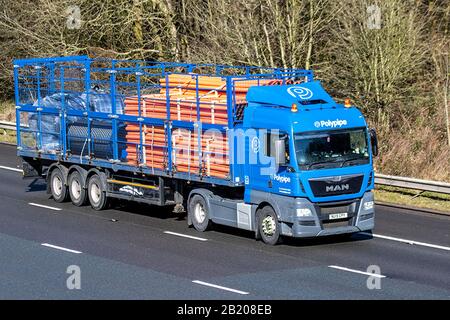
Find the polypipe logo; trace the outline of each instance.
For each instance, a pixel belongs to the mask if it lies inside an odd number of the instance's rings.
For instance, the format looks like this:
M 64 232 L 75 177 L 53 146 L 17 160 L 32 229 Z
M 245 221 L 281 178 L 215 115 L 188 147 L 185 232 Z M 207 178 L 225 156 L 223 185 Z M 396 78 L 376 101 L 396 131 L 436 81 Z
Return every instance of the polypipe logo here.
M 332 127 L 330 128 L 341 127 L 347 125 L 347 120 L 343 120 L 338 119 L 334 120 L 328 120 L 324 121 L 324 120 L 314 122 L 314 126 L 317 128 L 322 127 Z
M 313 94 L 313 93 L 310 89 L 299 86 L 294 86 L 296 87 L 289 87 L 287 90 L 288 93 L 295 98 L 306 100 L 312 98 Z
M 277 175 L 275 174 L 274 176 L 274 180 L 279 182 L 282 183 L 290 183 L 291 181 L 290 177 L 283 176 Z

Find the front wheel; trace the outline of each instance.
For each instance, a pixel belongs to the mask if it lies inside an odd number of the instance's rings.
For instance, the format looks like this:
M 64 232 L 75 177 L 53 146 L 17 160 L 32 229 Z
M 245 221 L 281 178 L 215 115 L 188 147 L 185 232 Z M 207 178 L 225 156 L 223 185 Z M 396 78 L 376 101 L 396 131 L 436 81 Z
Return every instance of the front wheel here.
M 281 242 L 280 231 L 280 224 L 278 220 L 275 212 L 272 207 L 266 206 L 258 211 L 258 222 L 259 234 L 264 243 L 271 245 L 275 245 Z
M 194 195 L 189 202 L 188 213 L 191 219 L 193 225 L 196 230 L 201 232 L 206 231 L 210 227 L 211 223 L 209 214 L 206 202 L 202 196 L 198 195 Z

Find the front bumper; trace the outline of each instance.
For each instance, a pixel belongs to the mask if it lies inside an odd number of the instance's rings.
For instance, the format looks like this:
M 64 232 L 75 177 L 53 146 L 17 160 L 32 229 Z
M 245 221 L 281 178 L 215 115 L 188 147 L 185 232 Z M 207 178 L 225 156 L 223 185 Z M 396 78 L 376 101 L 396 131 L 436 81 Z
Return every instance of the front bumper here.
M 331 203 L 315 204 L 304 198 L 299 198 L 295 199 L 295 213 L 300 209 L 308 209 L 312 212 L 310 216 L 304 216 L 292 215 L 292 209 L 287 217 L 281 216 L 281 234 L 286 236 L 297 237 L 314 237 L 349 233 L 372 230 L 374 227 L 374 221 L 375 215 L 373 202 L 374 200 L 373 193 L 370 191 L 365 193 L 361 199 L 357 199 Z M 330 220 L 329 215 L 333 213 L 342 213 L 347 212 L 348 217 L 342 219 Z M 285 215 L 288 214 L 285 210 Z

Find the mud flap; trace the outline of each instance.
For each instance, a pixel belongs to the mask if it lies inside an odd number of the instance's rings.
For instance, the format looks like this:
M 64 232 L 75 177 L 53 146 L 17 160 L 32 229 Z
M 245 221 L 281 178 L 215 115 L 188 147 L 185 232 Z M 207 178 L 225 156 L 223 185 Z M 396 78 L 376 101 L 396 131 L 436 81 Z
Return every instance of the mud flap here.
M 33 178 L 42 178 L 43 171 L 42 170 L 42 166 L 39 161 L 31 159 L 25 158 L 24 157 L 22 163 L 23 173 L 23 177 L 24 179 Z

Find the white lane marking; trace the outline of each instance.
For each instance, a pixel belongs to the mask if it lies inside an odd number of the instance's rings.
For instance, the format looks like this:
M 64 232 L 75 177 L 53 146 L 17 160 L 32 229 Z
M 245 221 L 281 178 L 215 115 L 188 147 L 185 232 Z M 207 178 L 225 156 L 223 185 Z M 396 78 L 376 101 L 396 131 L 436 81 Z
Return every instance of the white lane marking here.
M 230 288 L 217 285 L 201 281 L 197 280 L 193 280 L 192 282 L 198 284 L 215 288 L 219 289 L 236 293 L 243 295 L 246 295 L 250 293 Z
M 203 241 L 207 241 L 208 239 L 192 236 L 187 235 L 173 232 L 169 231 L 164 231 L 164 233 L 173 235 L 177 236 L 184 237 L 196 240 Z
M 48 206 L 40 204 L 34 203 L 30 203 L 32 202 L 28 203 L 30 205 L 43 208 L 49 209 L 57 211 L 61 211 L 62 209 L 60 208 Z
M 0 166 L 0 169 L 3 169 L 12 171 L 21 172 L 22 174 L 23 170 L 21 169 L 19 169 L 11 167 L 4 166 Z
M 369 236 L 374 236 L 372 237 L 378 238 L 406 243 L 412 245 L 416 245 L 428 247 L 438 249 L 449 251 L 450 251 L 450 247 L 432 244 L 410 240 L 399 238 L 388 236 L 377 234 L 372 234 L 364 232 L 363 234 Z
M 83 252 L 79 251 L 70 249 L 58 246 L 46 243 L 43 243 L 40 245 L 56 249 L 65 251 L 78 254 L 80 254 Z
M 386 276 L 380 274 L 365 272 L 353 269 L 337 266 L 334 265 L 330 265 L 329 268 L 332 268 L 345 271 L 361 274 L 373 277 L 381 278 L 385 278 Z

